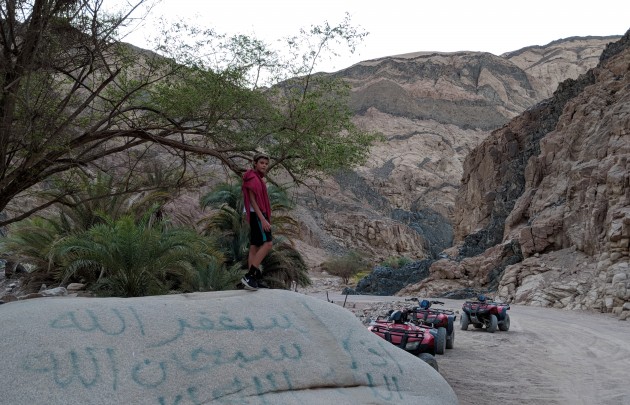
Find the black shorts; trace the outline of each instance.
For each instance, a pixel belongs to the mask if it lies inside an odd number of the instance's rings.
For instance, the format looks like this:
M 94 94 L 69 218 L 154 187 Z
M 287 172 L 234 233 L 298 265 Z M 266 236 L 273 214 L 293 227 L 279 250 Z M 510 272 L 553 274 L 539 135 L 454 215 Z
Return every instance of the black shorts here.
M 262 224 L 257 216 L 254 212 L 250 212 L 250 245 L 261 246 L 265 243 L 272 241 L 272 235 L 271 231 L 264 232 Z M 263 214 L 266 219 L 266 215 Z

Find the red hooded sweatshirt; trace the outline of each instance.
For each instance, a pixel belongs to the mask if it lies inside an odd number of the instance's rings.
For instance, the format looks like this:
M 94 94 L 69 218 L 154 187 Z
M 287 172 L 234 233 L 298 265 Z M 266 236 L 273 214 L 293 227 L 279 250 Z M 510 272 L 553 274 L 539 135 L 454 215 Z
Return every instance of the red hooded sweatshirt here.
M 269 221 L 271 218 L 271 209 L 266 185 L 263 181 L 264 174 L 260 173 L 254 169 L 250 169 L 244 173 L 243 177 L 242 194 L 243 192 L 244 203 L 247 219 L 249 222 L 250 218 L 251 205 L 249 195 L 249 191 L 253 192 L 257 204 L 262 213 L 266 215 Z

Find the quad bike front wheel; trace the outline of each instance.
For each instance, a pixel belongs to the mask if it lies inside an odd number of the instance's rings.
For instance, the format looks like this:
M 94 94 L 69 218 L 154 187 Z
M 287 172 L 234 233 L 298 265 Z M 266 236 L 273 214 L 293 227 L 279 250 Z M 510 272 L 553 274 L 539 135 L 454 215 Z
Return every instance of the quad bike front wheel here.
M 438 327 L 440 328 L 437 328 L 437 334 L 435 338 L 436 352 L 436 354 L 444 354 L 445 352 L 447 341 L 447 332 L 446 328 L 442 327 Z
M 470 322 L 468 315 L 464 312 L 462 312 L 460 319 L 460 324 L 461 330 L 467 330 Z
M 499 330 L 504 331 L 508 331 L 510 327 L 510 319 L 509 314 L 506 313 L 503 322 L 500 323 L 498 327 L 499 327 Z
M 436 358 L 432 355 L 428 353 L 421 353 L 417 356 L 437 371 L 439 371 L 437 362 Z
M 453 349 L 454 345 L 455 335 L 455 329 L 453 328 L 450 335 L 447 335 L 446 342 L 446 349 Z
M 498 320 L 496 316 L 493 314 L 491 314 L 490 317 L 489 322 L 487 326 L 487 332 L 492 333 L 494 333 L 497 329 L 498 324 Z

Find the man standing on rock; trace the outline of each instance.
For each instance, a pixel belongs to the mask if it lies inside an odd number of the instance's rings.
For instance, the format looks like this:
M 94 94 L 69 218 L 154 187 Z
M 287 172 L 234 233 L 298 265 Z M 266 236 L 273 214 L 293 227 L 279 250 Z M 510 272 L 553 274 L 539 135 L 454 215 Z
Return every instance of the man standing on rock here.
M 258 282 L 262 277 L 262 273 L 259 267 L 262 261 L 272 248 L 271 217 L 271 207 L 266 185 L 263 179 L 266 173 L 269 162 L 269 156 L 262 154 L 256 154 L 253 159 L 253 169 L 248 170 L 243 176 L 243 180 L 242 189 L 244 201 L 244 206 L 247 219 L 250 225 L 250 246 L 248 258 L 248 272 L 241 280 L 245 288 L 249 290 L 258 290 Z

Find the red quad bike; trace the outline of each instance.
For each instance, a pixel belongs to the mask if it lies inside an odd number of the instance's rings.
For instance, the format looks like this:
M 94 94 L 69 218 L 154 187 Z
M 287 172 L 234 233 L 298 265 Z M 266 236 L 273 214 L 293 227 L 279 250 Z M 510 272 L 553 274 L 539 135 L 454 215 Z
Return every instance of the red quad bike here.
M 410 322 L 418 325 L 422 325 L 437 329 L 437 334 L 436 339 L 439 341 L 445 341 L 444 345 L 446 349 L 451 349 L 454 347 L 455 333 L 454 323 L 456 318 L 454 311 L 441 308 L 432 308 L 431 304 L 444 305 L 444 303 L 440 301 L 421 300 L 417 298 L 411 298 L 410 300 L 418 301 L 420 306 L 410 309 Z
M 484 295 L 480 295 L 477 301 L 466 301 L 462 306 L 463 311 L 460 318 L 460 325 L 462 330 L 467 330 L 471 322 L 475 328 L 480 329 L 485 326 L 488 333 L 494 333 L 498 329 L 502 331 L 508 331 L 510 326 L 510 318 L 507 312 L 510 308 L 509 304 L 496 302 L 487 299 Z
M 435 334 L 432 329 L 412 324 L 408 320 L 408 315 L 406 310 L 395 310 L 387 317 L 380 316 L 371 322 L 367 329 L 396 346 L 418 357 L 427 363 L 437 371 L 438 367 L 437 362 L 434 356 L 437 352 Z

